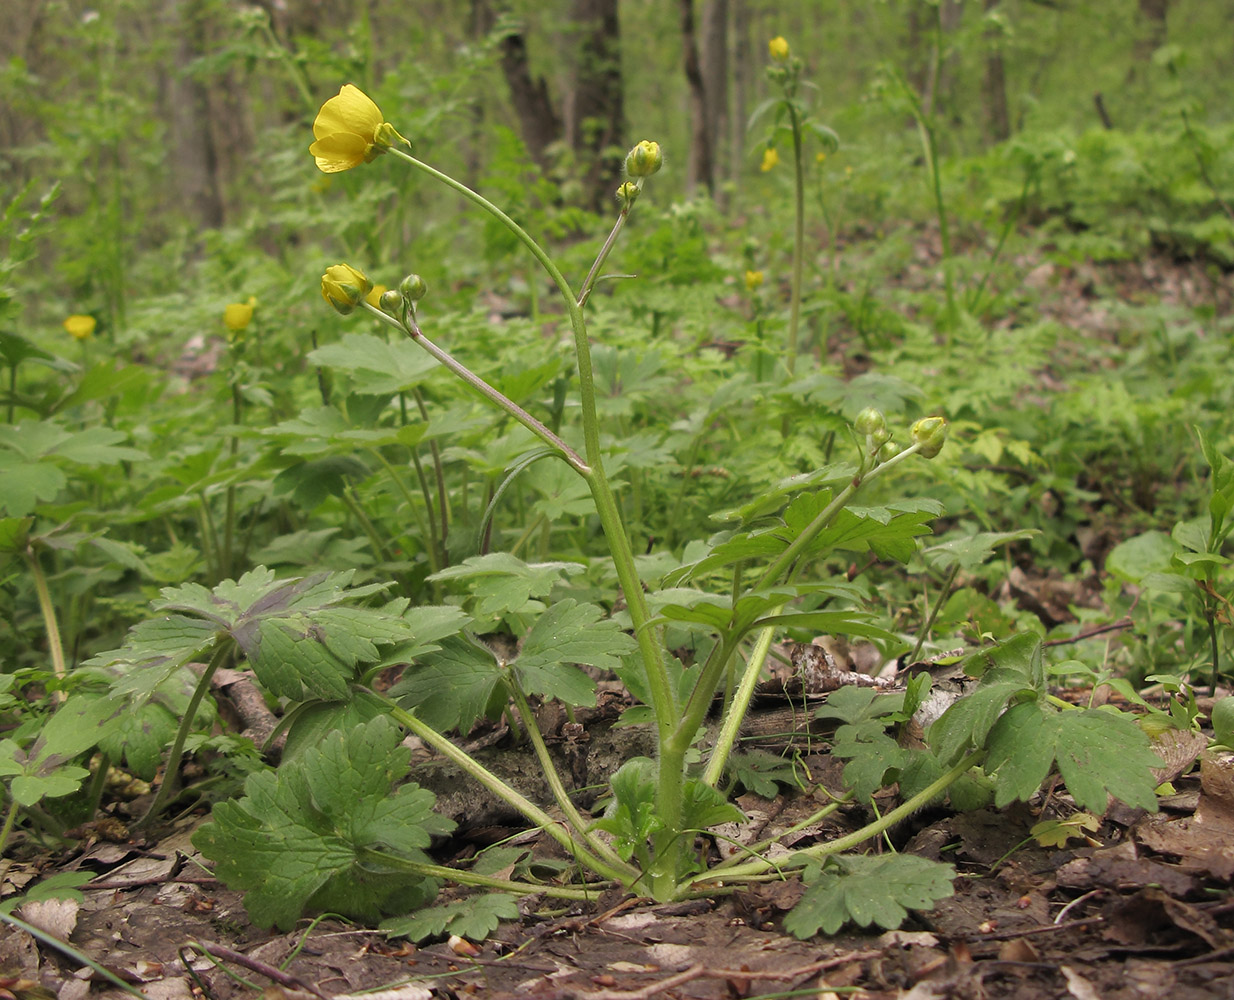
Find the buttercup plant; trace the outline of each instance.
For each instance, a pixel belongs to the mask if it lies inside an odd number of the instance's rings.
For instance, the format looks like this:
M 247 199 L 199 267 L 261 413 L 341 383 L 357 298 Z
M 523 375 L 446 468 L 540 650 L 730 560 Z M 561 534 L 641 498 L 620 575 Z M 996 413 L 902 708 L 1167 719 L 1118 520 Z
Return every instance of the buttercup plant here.
M 606 471 L 584 306 L 643 186 L 664 162 L 658 143 L 643 140 L 629 152 L 614 225 L 581 283 L 573 287 L 538 242 L 484 196 L 412 155 L 372 102 L 350 85 L 321 110 L 311 151 L 325 172 L 359 167 L 378 148 L 451 189 L 504 224 L 536 259 L 559 293 L 573 333 L 582 442 L 581 450 L 426 336 L 421 314 L 429 288 L 415 273 L 372 300 L 373 283 L 361 270 L 345 262 L 328 267 L 321 279 L 322 298 L 343 315 L 361 309 L 402 334 L 533 434 L 541 444 L 534 457 L 556 457 L 586 484 L 609 551 L 633 634 L 626 634 L 597 607 L 564 599 L 544 609 L 515 660 L 479 667 L 494 679 L 480 701 L 508 700 L 543 769 L 559 818 L 494 774 L 444 735 L 455 724 L 465 730 L 484 704 L 451 714 L 413 693 L 423 661 L 408 667 L 400 688 L 379 696 L 352 667 L 379 659 L 376 646 L 408 639 L 407 615 L 457 609 L 407 608 L 407 602 L 347 612 L 367 615 L 364 640 L 349 647 L 337 603 L 347 596 L 317 578 L 281 582 L 254 574 L 215 589 L 169 594 L 162 607 L 210 617 L 199 633 L 222 645 L 234 641 L 285 698 L 304 700 L 314 691 L 337 702 L 345 692 L 364 704 L 369 721 L 331 734 L 319 747 L 250 780 L 248 804 L 225 803 L 195 840 L 231 883 L 250 890 L 253 919 L 289 924 L 303 905 L 342 905 L 348 880 L 375 869 L 422 878 L 406 907 L 430 898 L 439 877 L 504 891 L 576 898 L 614 884 L 665 902 L 800 868 L 829 887 L 837 876 L 824 859 L 873 838 L 943 792 L 984 756 L 991 714 L 950 723 L 946 752 L 930 758 L 901 806 L 846 837 L 809 848 L 778 864 L 764 857 L 765 843 L 709 869 L 694 844 L 699 831 L 743 817 L 720 790 L 739 732 L 776 634 L 790 628 L 894 640 L 859 610 L 832 610 L 826 602 L 852 600 L 848 582 L 811 579 L 810 574 L 834 549 L 860 541 L 879 554 L 904 561 L 941 507 L 928 499 L 859 510 L 848 509 L 863 488 L 915 457 L 934 458 L 944 446 L 948 423 L 938 415 L 917 420 L 902 447 L 879 410 L 865 409 L 853 425 L 857 460 L 794 478 L 731 513 L 732 530 L 701 545 L 650 597 Z M 417 852 L 448 826 L 428 818 L 424 792 L 411 786 L 343 821 L 334 812 L 361 808 L 331 784 L 343 780 L 361 796 L 389 796 L 392 777 L 406 772 L 390 720 L 409 730 L 557 841 L 591 878 L 575 886 L 545 886 L 432 866 Z M 611 779 L 612 800 L 601 820 L 587 822 L 555 767 L 531 708 L 530 694 L 583 702 L 591 687 L 571 665 L 577 661 L 620 671 L 654 729 L 656 757 L 628 759 Z M 804 935 L 846 919 L 889 921 L 906 906 L 927 906 L 950 891 L 948 866 L 881 858 L 878 877 L 895 884 L 877 918 L 815 902 L 794 926 Z M 255 643 L 253 618 L 278 614 L 295 623 L 294 642 L 324 641 L 334 660 L 322 653 L 300 680 L 289 672 L 296 659 Z M 671 621 L 709 630 L 714 640 L 691 675 L 665 649 L 663 628 Z M 1007 660 L 1028 679 L 1013 683 L 994 669 L 1004 700 L 1032 692 L 1033 657 L 1016 646 Z M 278 802 L 278 817 L 304 814 L 301 837 L 271 853 L 270 804 Z M 893 769 L 872 770 L 866 752 L 885 753 L 881 743 L 853 749 L 867 776 L 850 794 L 868 796 Z M 476 652 L 464 635 L 439 640 L 446 668 Z M 716 734 L 700 743 L 708 714 L 722 692 L 726 698 Z M 718 575 L 732 580 L 732 593 L 713 596 L 700 585 Z M 312 847 L 321 864 L 299 863 L 289 854 Z M 899 703 L 905 719 L 912 715 L 923 688 Z M 839 806 L 835 800 L 799 826 L 813 823 Z M 315 781 L 312 808 L 296 804 Z
M 781 96 L 769 99 L 757 108 L 751 117 L 751 125 L 769 111 L 775 112 L 772 128 L 766 140 L 760 170 L 768 173 L 778 165 L 780 158 L 775 143 L 785 130 L 791 139 L 794 175 L 794 231 L 788 340 L 785 346 L 784 364 L 789 376 L 795 374 L 798 354 L 805 244 L 804 208 L 805 200 L 805 178 L 804 145 L 806 132 L 811 132 L 819 139 L 825 152 L 834 152 L 838 147 L 838 138 L 832 130 L 816 121 L 808 101 L 802 98 L 801 91 L 814 86 L 802 80 L 804 61 L 792 53 L 788 41 L 780 35 L 769 40 L 768 49 L 773 63 L 767 67 L 767 77 L 781 92 Z

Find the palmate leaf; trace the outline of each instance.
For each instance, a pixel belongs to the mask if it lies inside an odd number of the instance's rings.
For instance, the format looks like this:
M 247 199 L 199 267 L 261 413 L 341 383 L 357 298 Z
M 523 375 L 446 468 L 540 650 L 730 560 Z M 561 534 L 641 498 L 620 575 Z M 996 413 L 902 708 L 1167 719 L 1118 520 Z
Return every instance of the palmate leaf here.
M 211 590 L 195 583 L 166 589 L 153 607 L 169 614 L 133 627 L 122 650 L 95 658 L 90 664 L 122 671 L 112 688 L 142 702 L 181 667 L 220 641 L 234 640 L 261 683 L 278 696 L 302 701 L 308 695 L 324 699 L 345 700 L 359 665 L 379 660 L 385 648 L 414 638 L 405 600 L 393 601 L 378 609 L 349 603 L 381 591 L 381 585 L 349 588 L 353 570 L 278 580 L 272 570 L 261 566 L 234 580 L 226 580 Z
M 531 605 L 532 599 L 547 596 L 562 577 L 581 573 L 585 567 L 578 563 L 564 562 L 527 563 L 507 553 L 492 553 L 468 558 L 460 565 L 451 566 L 427 578 L 431 581 L 461 581 L 476 600 L 475 614 L 486 617 L 508 612 L 520 613 L 541 606 L 537 603 Z
M 318 747 L 309 748 L 275 772 L 267 771 L 249 776 L 243 799 L 217 804 L 211 821 L 194 834 L 193 844 L 216 863 L 216 873 L 230 887 L 245 892 L 245 906 L 255 924 L 289 929 L 306 909 L 324 908 L 366 920 L 411 909 L 435 895 L 435 881 L 401 871 L 393 861 L 384 866 L 374 851 L 425 864 L 424 850 L 433 835 L 449 833 L 454 823 L 432 812 L 433 794 L 412 783 L 391 790 L 408 772 L 409 751 L 399 745 L 400 731 L 383 716 L 349 731 L 329 733 Z
M 437 363 L 433 357 L 409 340 L 386 341 L 372 334 L 347 334 L 337 343 L 324 346 L 310 353 L 309 360 L 313 364 L 350 372 L 354 379 L 354 391 L 363 394 L 384 395 L 412 389 L 436 370 Z
M 621 666 L 621 658 L 635 651 L 635 641 L 621 630 L 617 622 L 603 618 L 604 612 L 594 604 L 578 604 L 572 599 L 566 599 L 552 606 L 538 618 L 513 665 L 524 691 L 551 697 L 575 706 L 595 706 L 595 683 L 573 664 L 585 664 L 612 671 Z
M 520 917 L 516 897 L 505 893 L 491 893 L 469 897 L 443 905 L 424 908 L 408 916 L 388 919 L 382 922 L 379 929 L 389 937 L 405 937 L 417 942 L 433 937 L 455 935 L 474 941 L 483 940 L 497 927 L 501 920 L 514 920 Z
M 997 771 L 995 804 L 1001 807 L 1017 799 L 1028 800 L 1056 765 L 1068 790 L 1082 808 L 1101 815 L 1106 811 L 1110 795 L 1128 805 L 1156 812 L 1154 768 L 1163 766 L 1144 731 L 1128 715 L 1095 709 L 1060 711 L 1034 701 L 1012 707 L 996 722 L 989 735 L 989 752 L 983 767 L 990 772 Z
M 862 927 L 874 924 L 888 930 L 898 928 L 911 909 L 924 910 L 932 908 L 937 901 L 953 895 L 954 867 L 907 854 L 893 854 L 880 856 L 842 856 L 830 859 L 825 868 L 811 867 L 802 876 L 808 887 L 797 905 L 784 919 L 785 930 L 803 940 L 820 932 L 831 935 L 850 922 Z
M 456 729 L 465 734 L 478 718 L 489 713 L 489 707 L 499 708 L 507 698 L 504 670 L 490 649 L 469 638 L 452 636 L 442 640 L 438 650 L 419 657 L 389 693 L 426 723 L 439 731 Z

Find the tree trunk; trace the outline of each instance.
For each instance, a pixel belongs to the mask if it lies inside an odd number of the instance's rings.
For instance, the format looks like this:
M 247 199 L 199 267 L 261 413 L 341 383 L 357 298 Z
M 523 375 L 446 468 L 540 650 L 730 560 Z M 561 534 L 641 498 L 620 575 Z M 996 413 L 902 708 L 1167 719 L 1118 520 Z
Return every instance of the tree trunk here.
M 572 99 L 567 112 L 566 134 L 583 170 L 588 203 L 597 210 L 610 199 L 618 183 L 625 150 L 623 142 L 624 114 L 618 10 L 618 0 L 573 0 L 572 22 L 580 33 Z
M 729 130 L 728 69 L 728 34 L 729 0 L 708 0 L 703 8 L 701 38 L 701 73 L 705 98 L 706 133 L 710 143 L 709 158 L 713 166 L 713 183 L 721 181 L 726 158 L 721 155 L 724 139 Z
M 749 0 L 731 0 L 733 12 L 733 100 L 729 157 L 730 157 L 729 177 L 737 181 L 742 175 L 745 156 L 747 110 L 752 96 L 752 70 L 754 63 L 751 41 L 751 23 Z
M 554 108 L 545 79 L 541 77 L 533 79 L 530 68 L 525 36 L 520 29 L 511 31 L 502 37 L 499 44 L 502 70 L 509 90 L 511 103 L 519 121 L 521 135 L 528 152 L 541 168 L 549 167 L 547 148 L 562 137 L 562 122 Z M 496 19 L 486 0 L 477 0 L 475 7 L 476 25 L 487 33 Z
M 992 141 L 1001 142 L 1010 137 L 1010 125 L 1007 102 L 1005 74 L 1001 42 L 1002 30 L 997 24 L 986 28 L 985 37 L 987 48 L 985 71 L 985 105 L 987 132 Z M 997 7 L 1000 0 L 985 0 L 985 9 L 987 13 Z
M 692 194 L 698 185 L 706 187 L 709 192 L 714 191 L 714 164 L 712 158 L 713 143 L 708 131 L 708 120 L 706 110 L 706 96 L 695 29 L 693 0 L 680 0 L 680 18 L 683 48 L 684 70 L 690 94 L 691 129 L 691 142 L 687 171 L 686 186 L 687 194 Z
M 200 224 L 209 227 L 220 227 L 224 220 L 224 205 L 218 182 L 219 167 L 210 124 L 210 96 L 203 82 L 176 68 L 185 67 L 205 53 L 205 23 L 207 4 L 202 0 L 166 0 L 164 11 L 176 39 L 175 65 L 167 75 L 162 96 L 167 109 L 166 118 L 170 123 L 170 162 L 174 185 L 180 204 L 193 213 Z

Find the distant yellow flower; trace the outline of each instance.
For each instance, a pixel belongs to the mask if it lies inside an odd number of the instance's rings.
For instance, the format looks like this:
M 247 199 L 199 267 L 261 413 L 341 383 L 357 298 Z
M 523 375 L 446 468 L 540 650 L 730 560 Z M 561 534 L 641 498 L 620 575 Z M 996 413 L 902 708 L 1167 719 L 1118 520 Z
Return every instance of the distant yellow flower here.
M 824 152 L 819 151 L 816 155 L 816 162 L 820 164 L 824 163 L 828 155 Z
M 321 289 L 323 298 L 340 313 L 345 315 L 353 311 L 360 301 L 366 297 L 373 287 L 372 283 L 363 273 L 347 264 L 337 264 L 328 268 L 322 278 Z
M 82 314 L 72 314 L 63 321 L 63 327 L 75 340 L 82 341 L 89 339 L 93 334 L 96 327 L 96 321 L 94 317 Z
M 314 121 L 313 129 L 316 140 L 309 148 L 319 169 L 326 173 L 340 172 L 370 162 L 396 142 L 411 145 L 383 117 L 377 105 L 357 87 L 348 83 L 342 87 L 338 95 L 326 101 Z
M 381 295 L 388 291 L 388 287 L 377 283 L 365 297 L 366 301 L 375 308 L 380 308 L 379 302 Z
M 788 42 L 781 36 L 777 36 L 769 41 L 768 46 L 771 58 L 777 61 L 782 62 L 788 59 L 790 51 Z
M 745 285 L 748 291 L 752 292 L 764 284 L 764 272 L 761 270 L 746 270 L 744 276 Z
M 247 328 L 251 321 L 253 316 L 256 300 L 251 298 L 247 303 L 229 303 L 224 310 L 223 321 L 228 330 L 235 332 L 240 332 Z
M 762 162 L 759 169 L 763 172 L 768 172 L 778 165 L 779 161 L 779 155 L 775 148 L 770 147 L 765 149 Z

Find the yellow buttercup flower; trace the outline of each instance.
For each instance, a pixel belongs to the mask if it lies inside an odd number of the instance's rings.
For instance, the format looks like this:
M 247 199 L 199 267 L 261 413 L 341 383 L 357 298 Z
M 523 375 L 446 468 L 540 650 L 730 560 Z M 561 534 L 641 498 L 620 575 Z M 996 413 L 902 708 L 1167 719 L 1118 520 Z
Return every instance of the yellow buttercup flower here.
M 96 321 L 94 317 L 82 314 L 72 314 L 63 321 L 63 327 L 75 340 L 82 341 L 89 339 L 93 334 L 96 327 Z
M 370 98 L 354 85 L 348 84 L 342 87 L 338 95 L 326 101 L 318 113 L 313 125 L 315 141 L 309 148 L 319 169 L 326 173 L 340 172 L 370 162 L 396 142 L 410 146 L 409 142 L 397 132 L 391 124 L 384 121 L 381 110 Z
M 323 298 L 340 313 L 345 315 L 353 311 L 372 289 L 374 285 L 363 273 L 347 264 L 337 264 L 328 268 L 322 278 L 321 289 Z
M 765 149 L 762 162 L 759 169 L 763 172 L 768 172 L 778 165 L 779 161 L 779 155 L 775 148 L 770 147 Z
M 368 293 L 365 297 L 366 301 L 375 308 L 380 308 L 380 298 L 388 289 L 386 285 L 376 284 Z
M 251 298 L 247 303 L 229 303 L 224 310 L 223 321 L 228 330 L 235 332 L 240 332 L 247 328 L 251 321 L 253 316 L 256 300 Z
M 746 270 L 744 277 L 745 285 L 748 291 L 752 292 L 763 285 L 764 281 L 764 272 L 761 270 Z
M 788 59 L 790 51 L 788 42 L 781 36 L 777 36 L 769 41 L 768 46 L 770 55 L 774 60 L 782 62 Z
M 816 155 L 816 162 L 820 164 L 824 163 L 828 155 L 824 152 L 819 151 Z

